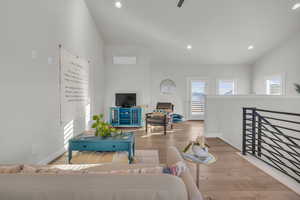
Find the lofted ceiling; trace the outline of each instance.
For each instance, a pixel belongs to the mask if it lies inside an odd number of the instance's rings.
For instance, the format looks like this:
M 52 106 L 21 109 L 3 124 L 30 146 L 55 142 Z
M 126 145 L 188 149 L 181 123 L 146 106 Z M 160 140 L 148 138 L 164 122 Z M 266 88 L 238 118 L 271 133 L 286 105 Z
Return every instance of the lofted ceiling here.
M 119 9 L 114 6 L 114 0 L 85 0 L 107 45 L 125 45 L 140 46 L 149 48 L 153 62 L 196 64 L 247 64 L 252 63 L 262 55 L 284 42 L 300 31 L 300 9 L 294 11 L 290 8 L 299 0 L 186 0 L 181 8 L 177 7 L 177 0 L 122 0 L 123 7 Z M 188 44 L 192 44 L 192 50 L 187 50 L 186 48 Z M 253 45 L 254 49 L 249 52 L 248 45 Z

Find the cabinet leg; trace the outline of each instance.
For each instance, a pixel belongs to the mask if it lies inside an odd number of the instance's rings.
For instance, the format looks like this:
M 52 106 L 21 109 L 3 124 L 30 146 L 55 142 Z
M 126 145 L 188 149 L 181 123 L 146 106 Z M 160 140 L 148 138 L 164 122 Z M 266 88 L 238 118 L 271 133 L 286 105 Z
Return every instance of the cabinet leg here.
M 128 152 L 128 156 L 129 164 L 133 163 L 132 162 L 132 152 L 131 154 L 132 149 L 129 149 Z
M 135 156 L 135 142 L 133 145 L 133 156 Z
M 72 151 L 69 147 L 68 152 L 68 164 L 71 164 L 72 155 Z

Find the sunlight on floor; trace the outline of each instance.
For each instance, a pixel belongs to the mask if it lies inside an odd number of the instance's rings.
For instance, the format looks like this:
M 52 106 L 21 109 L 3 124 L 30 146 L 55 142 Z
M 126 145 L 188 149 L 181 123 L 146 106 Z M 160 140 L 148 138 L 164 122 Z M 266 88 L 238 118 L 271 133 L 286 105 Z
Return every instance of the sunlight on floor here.
M 164 134 L 163 130 L 160 130 L 158 129 L 154 131 L 149 131 L 146 135 L 140 136 L 143 138 L 147 138 L 153 136 L 164 135 Z M 167 130 L 167 135 L 168 135 L 172 136 L 174 133 L 179 132 L 184 130 L 182 129 L 177 129 L 179 128 L 175 129 L 175 128 L 171 130 Z
M 161 132 L 152 133 L 154 132 L 150 133 L 149 133 L 146 135 L 140 136 L 143 138 L 147 138 L 152 136 L 165 135 L 163 134 L 165 133 Z

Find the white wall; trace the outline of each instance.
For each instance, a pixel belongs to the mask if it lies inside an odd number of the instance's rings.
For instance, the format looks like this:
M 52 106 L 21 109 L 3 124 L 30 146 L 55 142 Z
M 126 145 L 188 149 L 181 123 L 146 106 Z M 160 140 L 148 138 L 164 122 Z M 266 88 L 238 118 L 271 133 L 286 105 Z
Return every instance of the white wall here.
M 153 64 L 149 52 L 146 48 L 122 45 L 116 46 L 111 45 L 105 47 L 105 61 L 106 65 L 105 78 L 106 87 L 105 98 L 105 112 L 108 117 L 109 106 L 110 107 L 115 105 L 115 92 L 138 92 L 138 105 L 149 105 L 148 112 L 154 109 L 158 101 L 170 102 L 174 103 L 176 112 L 186 116 L 187 104 L 187 77 L 199 77 L 206 78 L 209 82 L 209 94 L 216 94 L 216 79 L 235 79 L 238 83 L 238 94 L 249 94 L 251 85 L 251 66 L 247 65 L 187 65 Z M 161 95 L 160 90 L 160 82 L 168 77 L 174 81 L 175 81 L 177 87 L 175 95 Z M 112 65 L 112 56 L 137 56 L 137 65 Z
M 91 61 L 91 96 L 93 112 L 102 112 L 103 80 L 102 41 L 93 20 L 90 15 L 84 0 L 53 0 L 49 1 L 29 0 L 24 1 L 14 0 L 5 0 L 0 2 L 0 22 L 1 26 L 0 49 L 0 83 L 1 99 L 0 108 L 1 112 L 0 119 L 1 128 L 0 137 L 0 163 L 32 163 L 45 162 L 62 152 L 64 141 L 63 129 L 59 121 L 59 71 L 58 64 L 59 52 L 58 45 L 62 44 L 64 48 L 76 55 L 83 57 Z M 75 119 L 75 134 L 81 132 L 84 128 L 84 116 Z M 32 59 L 32 49 L 38 53 L 36 59 Z M 53 58 L 53 63 L 48 64 L 48 57 Z
M 237 94 L 250 94 L 251 76 L 251 67 L 247 65 L 195 65 L 191 66 L 179 65 L 165 65 L 155 65 L 151 67 L 151 90 L 152 98 L 151 96 L 152 107 L 154 107 L 158 101 L 168 101 L 173 102 L 176 107 L 176 112 L 187 116 L 188 101 L 187 90 L 188 92 L 187 84 L 188 86 L 187 79 L 189 77 L 198 77 L 206 79 L 208 82 L 208 95 L 212 95 L 216 94 L 217 90 L 217 79 L 233 79 L 237 81 Z M 160 84 L 162 80 L 167 78 L 172 79 L 176 84 L 176 91 L 174 95 L 169 96 L 161 95 L 160 90 Z
M 299 54 L 300 50 L 300 31 L 293 37 L 287 41 L 282 43 L 282 44 L 265 55 L 254 64 L 253 69 L 253 89 L 256 94 L 266 94 L 265 83 L 265 76 L 281 75 L 285 78 L 285 95 L 295 95 L 297 94 L 295 90 L 294 84 L 296 83 L 300 84 L 300 58 Z
M 106 67 L 105 72 L 105 83 L 106 87 L 105 96 L 105 111 L 106 117 L 108 119 L 109 107 L 115 106 L 115 93 L 126 93 L 128 92 L 137 93 L 137 105 L 148 105 L 150 102 L 150 68 L 149 55 L 146 49 L 141 47 L 131 46 L 106 46 L 105 51 L 105 63 Z M 114 56 L 137 56 L 137 65 L 114 65 L 112 62 Z
M 227 96 L 208 96 L 207 101 L 205 117 L 205 135 L 208 137 L 220 137 L 227 142 L 238 149 L 242 149 L 242 107 L 254 107 L 262 109 L 272 110 L 285 112 L 300 113 L 300 97 L 271 96 L 237 96 L 233 97 Z

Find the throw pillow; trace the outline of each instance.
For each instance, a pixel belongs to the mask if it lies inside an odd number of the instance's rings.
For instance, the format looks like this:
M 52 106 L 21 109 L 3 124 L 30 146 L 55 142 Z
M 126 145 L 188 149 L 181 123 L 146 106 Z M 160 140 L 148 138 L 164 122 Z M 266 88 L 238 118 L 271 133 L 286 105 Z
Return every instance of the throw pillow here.
M 183 161 L 180 161 L 178 162 L 173 165 L 169 166 L 163 170 L 165 172 L 163 173 L 171 174 L 175 176 L 179 176 L 178 177 L 182 175 L 182 173 L 183 173 L 187 170 L 187 166 L 186 165 Z

